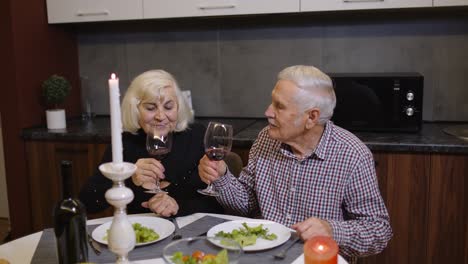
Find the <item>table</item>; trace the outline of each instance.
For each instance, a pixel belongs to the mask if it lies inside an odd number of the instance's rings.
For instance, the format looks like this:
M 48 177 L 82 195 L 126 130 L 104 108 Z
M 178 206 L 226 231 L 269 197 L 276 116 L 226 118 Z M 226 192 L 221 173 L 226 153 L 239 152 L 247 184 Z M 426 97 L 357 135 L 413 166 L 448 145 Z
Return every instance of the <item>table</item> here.
M 36 248 L 42 235 L 42 231 L 11 241 L 0 246 L 0 258 L 4 258 L 13 264 L 18 263 L 30 263 Z M 247 218 L 229 215 L 200 213 L 196 213 L 191 215 L 177 218 L 177 222 L 181 228 L 207 215 L 213 216 L 230 220 L 236 220 L 249 219 Z M 163 260 L 159 258 L 160 259 L 151 259 L 131 262 L 135 264 L 165 264 Z M 110 217 L 87 220 L 88 225 L 102 224 L 113 219 Z M 300 264 L 304 263 L 303 256 L 299 256 L 292 264 Z M 340 255 L 338 264 L 348 264 Z M 138 214 L 138 216 L 149 216 L 155 214 L 149 213 L 147 214 Z

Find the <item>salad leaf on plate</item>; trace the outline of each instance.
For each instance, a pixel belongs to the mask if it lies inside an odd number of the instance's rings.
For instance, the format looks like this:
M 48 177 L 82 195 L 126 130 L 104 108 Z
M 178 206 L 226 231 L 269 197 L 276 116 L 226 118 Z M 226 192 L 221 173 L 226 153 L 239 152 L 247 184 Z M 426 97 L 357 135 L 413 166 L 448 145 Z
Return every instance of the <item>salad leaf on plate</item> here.
M 133 223 L 132 226 L 133 228 L 135 233 L 136 243 L 145 243 L 153 241 L 159 239 L 160 235 L 152 229 L 144 226 L 139 223 Z M 106 232 L 106 234 L 103 238 L 103 240 L 107 241 L 108 237 L 109 229 Z
M 273 240 L 277 239 L 277 235 L 273 233 L 268 233 L 268 228 L 264 228 L 262 224 L 255 226 L 249 226 L 244 222 L 241 227 L 240 227 L 229 232 L 220 231 L 214 235 L 217 237 L 220 237 L 232 239 L 238 242 L 242 247 L 256 244 L 257 238 L 260 238 L 268 240 Z

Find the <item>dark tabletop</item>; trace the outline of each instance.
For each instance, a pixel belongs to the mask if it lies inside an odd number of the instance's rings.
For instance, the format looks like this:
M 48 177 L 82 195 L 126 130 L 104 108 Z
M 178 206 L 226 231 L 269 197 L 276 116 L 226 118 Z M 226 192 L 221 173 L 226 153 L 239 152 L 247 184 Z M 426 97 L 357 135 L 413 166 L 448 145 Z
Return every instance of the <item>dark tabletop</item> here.
M 409 152 L 438 153 L 468 154 L 468 141 L 463 140 L 443 132 L 444 128 L 461 124 L 459 123 L 436 122 L 432 123 L 424 123 L 421 130 L 417 133 L 399 133 L 393 132 L 389 133 L 377 132 L 354 132 L 371 150 L 376 151 Z M 43 126 L 24 129 L 22 135 L 23 139 L 28 140 L 59 141 L 81 142 L 110 143 L 110 122 L 109 117 L 96 117 L 89 121 L 78 120 L 67 120 L 67 129 L 64 130 L 52 131 Z M 216 121 L 226 123 L 233 125 L 234 133 L 234 139 L 233 146 L 237 148 L 250 148 L 257 135 L 267 124 L 266 119 L 256 118 L 218 118 L 201 117 L 196 119 L 197 122 L 207 125 L 209 121 Z

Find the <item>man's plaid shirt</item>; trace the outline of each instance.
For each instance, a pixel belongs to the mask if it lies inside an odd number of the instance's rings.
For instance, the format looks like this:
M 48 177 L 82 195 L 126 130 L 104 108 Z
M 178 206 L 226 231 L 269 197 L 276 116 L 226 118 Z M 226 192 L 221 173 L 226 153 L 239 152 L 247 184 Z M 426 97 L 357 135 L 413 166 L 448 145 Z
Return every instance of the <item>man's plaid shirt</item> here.
M 340 254 L 347 256 L 361 256 L 378 253 L 384 249 L 392 235 L 389 216 L 379 190 L 372 153 L 358 138 L 348 131 L 337 126 L 330 121 L 325 124 L 324 132 L 314 153 L 302 160 L 297 158 L 291 151 L 289 146 L 269 137 L 267 127 L 260 132 L 250 151 L 248 164 L 237 179 L 229 172 L 213 184 L 220 193 L 218 201 L 240 215 L 271 220 L 289 226 L 311 217 L 315 217 L 326 220 L 330 223 L 334 237 L 340 248 Z

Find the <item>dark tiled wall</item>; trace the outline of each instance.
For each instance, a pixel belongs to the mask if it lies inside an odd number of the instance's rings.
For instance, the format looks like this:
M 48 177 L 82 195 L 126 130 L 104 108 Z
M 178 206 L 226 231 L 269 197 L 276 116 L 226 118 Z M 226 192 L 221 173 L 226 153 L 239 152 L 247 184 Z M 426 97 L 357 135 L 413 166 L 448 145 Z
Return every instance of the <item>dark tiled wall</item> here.
M 340 13 L 325 17 L 322 22 L 321 17 L 281 18 L 275 23 L 270 22 L 274 15 L 267 19 L 237 18 L 233 20 L 222 18 L 206 20 L 183 20 L 182 27 L 179 21 L 150 21 L 146 24 L 127 25 L 121 28 L 117 26 L 84 26 L 79 33 L 80 74 L 87 77 L 88 81 L 83 89 L 90 94 L 94 111 L 100 114 L 108 114 L 107 78 L 111 72 L 118 72 L 123 94 L 131 79 L 140 73 L 149 69 L 162 68 L 174 74 L 182 88 L 191 90 L 195 112 L 199 116 L 261 117 L 270 101 L 270 95 L 278 72 L 284 67 L 295 64 L 312 64 L 327 72 L 421 72 L 425 78 L 425 87 L 423 117 L 427 120 L 468 121 L 468 39 L 468 16 L 439 15 L 434 17 L 430 15 L 414 18 L 407 14 L 402 18 L 393 18 L 392 14 L 384 14 L 362 19 L 355 17 L 339 19 Z

